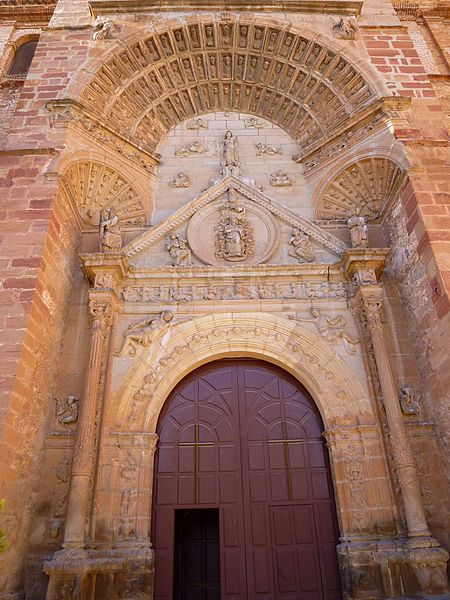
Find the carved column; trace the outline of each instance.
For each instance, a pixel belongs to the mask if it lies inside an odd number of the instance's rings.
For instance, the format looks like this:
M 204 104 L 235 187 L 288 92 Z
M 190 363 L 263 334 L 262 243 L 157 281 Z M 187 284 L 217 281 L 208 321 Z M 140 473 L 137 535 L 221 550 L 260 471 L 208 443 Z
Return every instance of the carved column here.
M 389 358 L 380 315 L 382 304 L 382 289 L 380 285 L 359 286 L 355 297 L 363 316 L 366 320 L 378 372 L 392 447 L 394 468 L 398 476 L 404 507 L 409 537 L 429 537 L 430 533 L 428 529 L 416 468 L 412 452 L 406 432 L 398 399 L 396 384 Z
M 80 409 L 80 416 L 75 443 L 71 475 L 71 479 L 63 546 L 65 548 L 73 548 L 82 547 L 84 543 L 86 523 L 88 514 L 90 490 L 94 467 L 95 444 L 96 438 L 97 407 L 102 363 L 104 356 L 108 330 L 111 322 L 112 310 L 112 298 L 104 294 L 98 297 L 92 293 L 89 303 L 89 307 L 91 318 L 91 346 L 88 370 L 82 402 Z

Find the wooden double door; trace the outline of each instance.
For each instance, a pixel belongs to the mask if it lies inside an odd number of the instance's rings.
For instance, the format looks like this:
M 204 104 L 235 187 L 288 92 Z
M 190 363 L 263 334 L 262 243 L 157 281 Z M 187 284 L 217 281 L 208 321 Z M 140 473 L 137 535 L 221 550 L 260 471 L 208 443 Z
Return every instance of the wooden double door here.
M 238 359 L 213 362 L 193 372 L 176 387 L 167 401 L 158 425 L 159 443 L 156 457 L 152 524 L 152 539 L 155 551 L 155 600 L 338 600 L 341 596 L 336 551 L 338 534 L 328 459 L 322 436 L 323 427 L 319 413 L 307 391 L 285 371 L 262 361 Z

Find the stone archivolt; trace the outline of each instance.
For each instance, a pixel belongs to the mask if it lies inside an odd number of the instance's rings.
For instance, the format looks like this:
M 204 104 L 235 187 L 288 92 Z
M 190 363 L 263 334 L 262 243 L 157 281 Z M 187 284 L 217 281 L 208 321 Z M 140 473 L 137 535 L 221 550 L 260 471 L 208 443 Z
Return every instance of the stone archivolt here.
M 318 219 L 330 219 L 345 220 L 354 215 L 359 215 L 371 220 L 379 218 L 387 207 L 396 199 L 405 179 L 405 172 L 394 162 L 385 158 L 369 158 L 352 164 L 341 171 L 331 182 L 321 198 L 316 214 Z
M 87 161 L 81 161 L 73 164 L 66 170 L 62 178 L 62 187 L 76 209 L 84 227 L 98 225 L 100 212 L 106 208 L 114 208 L 121 223 L 131 225 L 140 225 L 146 222 L 145 210 L 137 192 L 127 180 L 111 168 L 99 163 Z
M 104 63 L 84 90 L 80 100 L 85 107 L 101 115 L 106 122 L 114 123 L 115 131 L 130 134 L 138 143 L 152 152 L 171 128 L 184 120 L 217 110 L 237 110 L 266 118 L 284 129 L 304 148 L 314 145 L 375 99 L 375 92 L 361 74 L 338 52 L 294 32 L 267 25 L 251 23 L 242 19 L 238 22 L 176 23 L 171 29 L 142 38 L 119 50 Z

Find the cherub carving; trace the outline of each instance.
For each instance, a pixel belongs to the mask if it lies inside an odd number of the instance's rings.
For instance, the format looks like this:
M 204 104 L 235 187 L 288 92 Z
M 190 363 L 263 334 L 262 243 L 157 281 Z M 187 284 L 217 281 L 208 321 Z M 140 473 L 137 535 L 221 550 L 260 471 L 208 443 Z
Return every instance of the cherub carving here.
M 196 141 L 195 142 L 186 147 L 176 151 L 175 156 L 179 157 L 183 157 L 198 156 L 202 154 L 204 149 L 200 142 Z
M 118 26 L 109 18 L 105 19 L 97 17 L 94 26 L 93 40 L 97 40 L 112 39 L 116 38 L 119 30 Z
M 166 240 L 166 249 L 169 253 L 172 260 L 172 266 L 178 266 L 185 267 L 192 266 L 192 254 L 190 249 L 186 240 L 182 238 L 177 234 L 173 233 Z
M 289 319 L 294 319 L 303 322 L 307 322 L 314 323 L 319 333 L 325 340 L 331 344 L 336 344 L 342 341 L 345 349 L 349 354 L 355 354 L 357 351 L 356 345 L 360 344 L 358 339 L 353 338 L 343 331 L 343 330 L 347 323 L 345 317 L 341 316 L 333 318 L 323 314 L 319 309 L 311 308 L 311 312 L 312 318 L 302 318 L 297 315 L 289 315 Z
M 79 413 L 79 398 L 75 396 L 69 396 L 63 399 L 55 398 L 56 403 L 56 407 L 55 412 L 57 420 L 61 425 L 67 425 L 72 424 L 77 422 Z
M 192 182 L 189 176 L 184 173 L 180 172 L 170 181 L 169 186 L 173 188 L 188 188 L 191 186 Z
M 358 32 L 358 28 L 357 24 L 356 17 L 352 15 L 353 16 L 347 17 L 341 17 L 338 22 L 333 25 L 332 30 L 334 37 L 341 39 L 354 41 L 356 38 Z
M 270 156 L 281 155 L 283 154 L 283 150 L 280 148 L 274 146 L 270 146 L 263 143 L 258 143 L 256 146 L 257 156 L 270 155 Z
M 300 229 L 294 227 L 289 242 L 292 247 L 288 253 L 289 256 L 296 259 L 300 263 L 310 263 L 316 261 L 316 257 L 313 252 L 310 237 L 302 233 Z
M 293 181 L 286 173 L 280 170 L 270 175 L 270 184 L 274 187 L 289 187 L 293 185 Z
M 100 252 L 112 252 L 119 251 L 122 246 L 122 237 L 120 228 L 119 219 L 115 212 L 114 208 L 110 208 L 102 211 L 100 218 Z
M 165 310 L 157 317 L 148 318 L 131 326 L 126 330 L 124 343 L 120 352 L 115 356 L 123 356 L 128 352 L 132 356 L 136 354 L 136 347 L 139 346 L 146 348 L 152 344 L 157 338 L 167 331 L 174 316 L 173 312 L 169 310 Z
M 400 391 L 400 402 L 403 413 L 409 415 L 417 415 L 420 411 L 420 405 L 422 398 L 421 393 L 412 386 L 403 386 Z

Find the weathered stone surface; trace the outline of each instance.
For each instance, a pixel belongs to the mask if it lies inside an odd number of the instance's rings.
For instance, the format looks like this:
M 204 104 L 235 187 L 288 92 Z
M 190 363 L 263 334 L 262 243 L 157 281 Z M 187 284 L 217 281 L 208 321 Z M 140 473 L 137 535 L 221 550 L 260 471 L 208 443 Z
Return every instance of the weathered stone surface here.
M 0 367 L 0 494 L 7 502 L 0 519 L 12 545 L 0 559 L 0 599 L 126 598 L 152 597 L 154 560 L 149 533 L 157 420 L 173 386 L 199 365 L 216 357 L 255 356 L 284 367 L 308 388 L 321 411 L 332 470 L 341 538 L 338 551 L 344 598 L 449 597 L 445 575 L 449 533 L 448 444 L 450 440 L 450 353 L 450 215 L 448 55 L 450 3 L 328 0 L 265 2 L 184 2 L 175 10 L 173 3 L 99 0 L 76 0 L 9 0 L 0 7 Z M 14 80 L 7 73 L 19 44 L 39 36 L 39 42 L 27 77 Z

